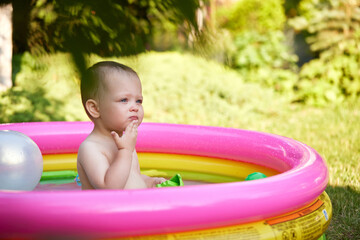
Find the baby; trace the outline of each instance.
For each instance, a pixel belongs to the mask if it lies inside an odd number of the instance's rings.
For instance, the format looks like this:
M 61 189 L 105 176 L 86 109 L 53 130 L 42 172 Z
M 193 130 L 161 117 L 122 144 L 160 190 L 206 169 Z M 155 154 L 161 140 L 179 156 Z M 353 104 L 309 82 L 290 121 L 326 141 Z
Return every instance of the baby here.
M 94 124 L 94 128 L 90 134 L 82 143 L 78 151 L 77 166 L 78 172 L 82 185 L 82 189 L 127 189 L 150 188 L 167 180 L 163 178 L 152 178 L 141 174 L 137 154 L 135 148 L 137 137 L 137 130 L 143 119 L 144 113 L 142 104 L 143 100 L 141 82 L 136 72 L 129 67 L 112 61 L 104 61 L 94 65 L 87 70 L 81 82 L 81 93 L 83 105 L 87 114 Z

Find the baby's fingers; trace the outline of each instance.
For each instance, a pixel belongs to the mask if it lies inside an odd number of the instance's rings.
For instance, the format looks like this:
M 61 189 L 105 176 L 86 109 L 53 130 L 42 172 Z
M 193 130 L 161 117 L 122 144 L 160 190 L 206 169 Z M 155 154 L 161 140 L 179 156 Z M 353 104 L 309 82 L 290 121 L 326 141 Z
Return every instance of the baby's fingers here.
M 138 124 L 137 126 L 138 121 L 136 120 L 132 121 L 129 125 L 130 128 L 128 129 L 132 132 L 137 133 Z
M 137 129 L 138 125 L 138 120 L 134 120 L 133 122 L 132 120 L 133 126 L 133 128 Z
M 112 131 L 111 134 L 115 142 L 115 143 L 120 150 L 121 147 L 121 139 L 118 134 L 119 133 L 117 133 L 114 131 Z
M 160 184 L 166 181 L 167 181 L 167 179 L 159 177 L 157 177 L 156 179 L 155 177 L 155 182 L 156 184 Z
M 135 120 L 133 121 L 126 127 L 125 132 L 129 132 L 132 131 L 138 127 L 136 125 L 137 121 L 138 120 Z
M 111 131 L 111 134 L 114 140 L 117 141 L 115 140 L 120 139 L 119 135 L 114 131 Z

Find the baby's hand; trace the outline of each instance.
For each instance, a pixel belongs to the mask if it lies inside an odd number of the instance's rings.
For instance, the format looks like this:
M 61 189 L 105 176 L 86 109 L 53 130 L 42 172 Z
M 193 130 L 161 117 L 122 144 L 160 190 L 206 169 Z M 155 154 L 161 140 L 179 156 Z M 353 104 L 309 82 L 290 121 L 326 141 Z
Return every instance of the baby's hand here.
M 124 149 L 126 149 L 132 152 L 134 151 L 136 143 L 137 137 L 137 130 L 138 124 L 137 126 L 138 121 L 136 120 L 134 120 L 127 126 L 122 136 L 121 137 L 114 131 L 111 132 L 111 134 L 119 150 Z
M 167 179 L 159 177 L 154 177 L 152 178 L 153 180 L 153 187 L 156 187 L 158 183 L 159 184 L 160 184 L 166 181 L 167 181 Z

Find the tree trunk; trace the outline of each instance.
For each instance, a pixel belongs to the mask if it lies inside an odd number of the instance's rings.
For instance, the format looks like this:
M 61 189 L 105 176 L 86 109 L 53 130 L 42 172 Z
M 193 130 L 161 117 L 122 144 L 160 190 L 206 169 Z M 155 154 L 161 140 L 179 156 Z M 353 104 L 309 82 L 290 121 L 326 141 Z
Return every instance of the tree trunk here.
M 12 87 L 12 12 L 13 10 L 11 2 L 7 4 L 0 4 L 0 62 L 0 92 Z

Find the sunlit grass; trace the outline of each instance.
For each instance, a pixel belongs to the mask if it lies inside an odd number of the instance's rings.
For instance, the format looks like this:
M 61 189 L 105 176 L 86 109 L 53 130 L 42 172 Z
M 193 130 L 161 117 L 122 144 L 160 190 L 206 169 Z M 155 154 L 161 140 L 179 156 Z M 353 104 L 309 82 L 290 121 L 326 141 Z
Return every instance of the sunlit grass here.
M 357 239 L 360 234 L 360 130 L 360 119 L 359 114 L 360 106 L 360 102 L 356 101 L 339 106 L 330 106 L 320 109 L 303 106 L 298 106 L 284 105 L 278 115 L 269 116 L 265 116 L 254 121 L 248 128 L 254 130 L 259 130 L 273 133 L 293 138 L 307 144 L 317 150 L 327 163 L 330 175 L 329 184 L 327 191 L 332 201 L 333 207 L 333 220 L 327 232 L 328 239 Z

